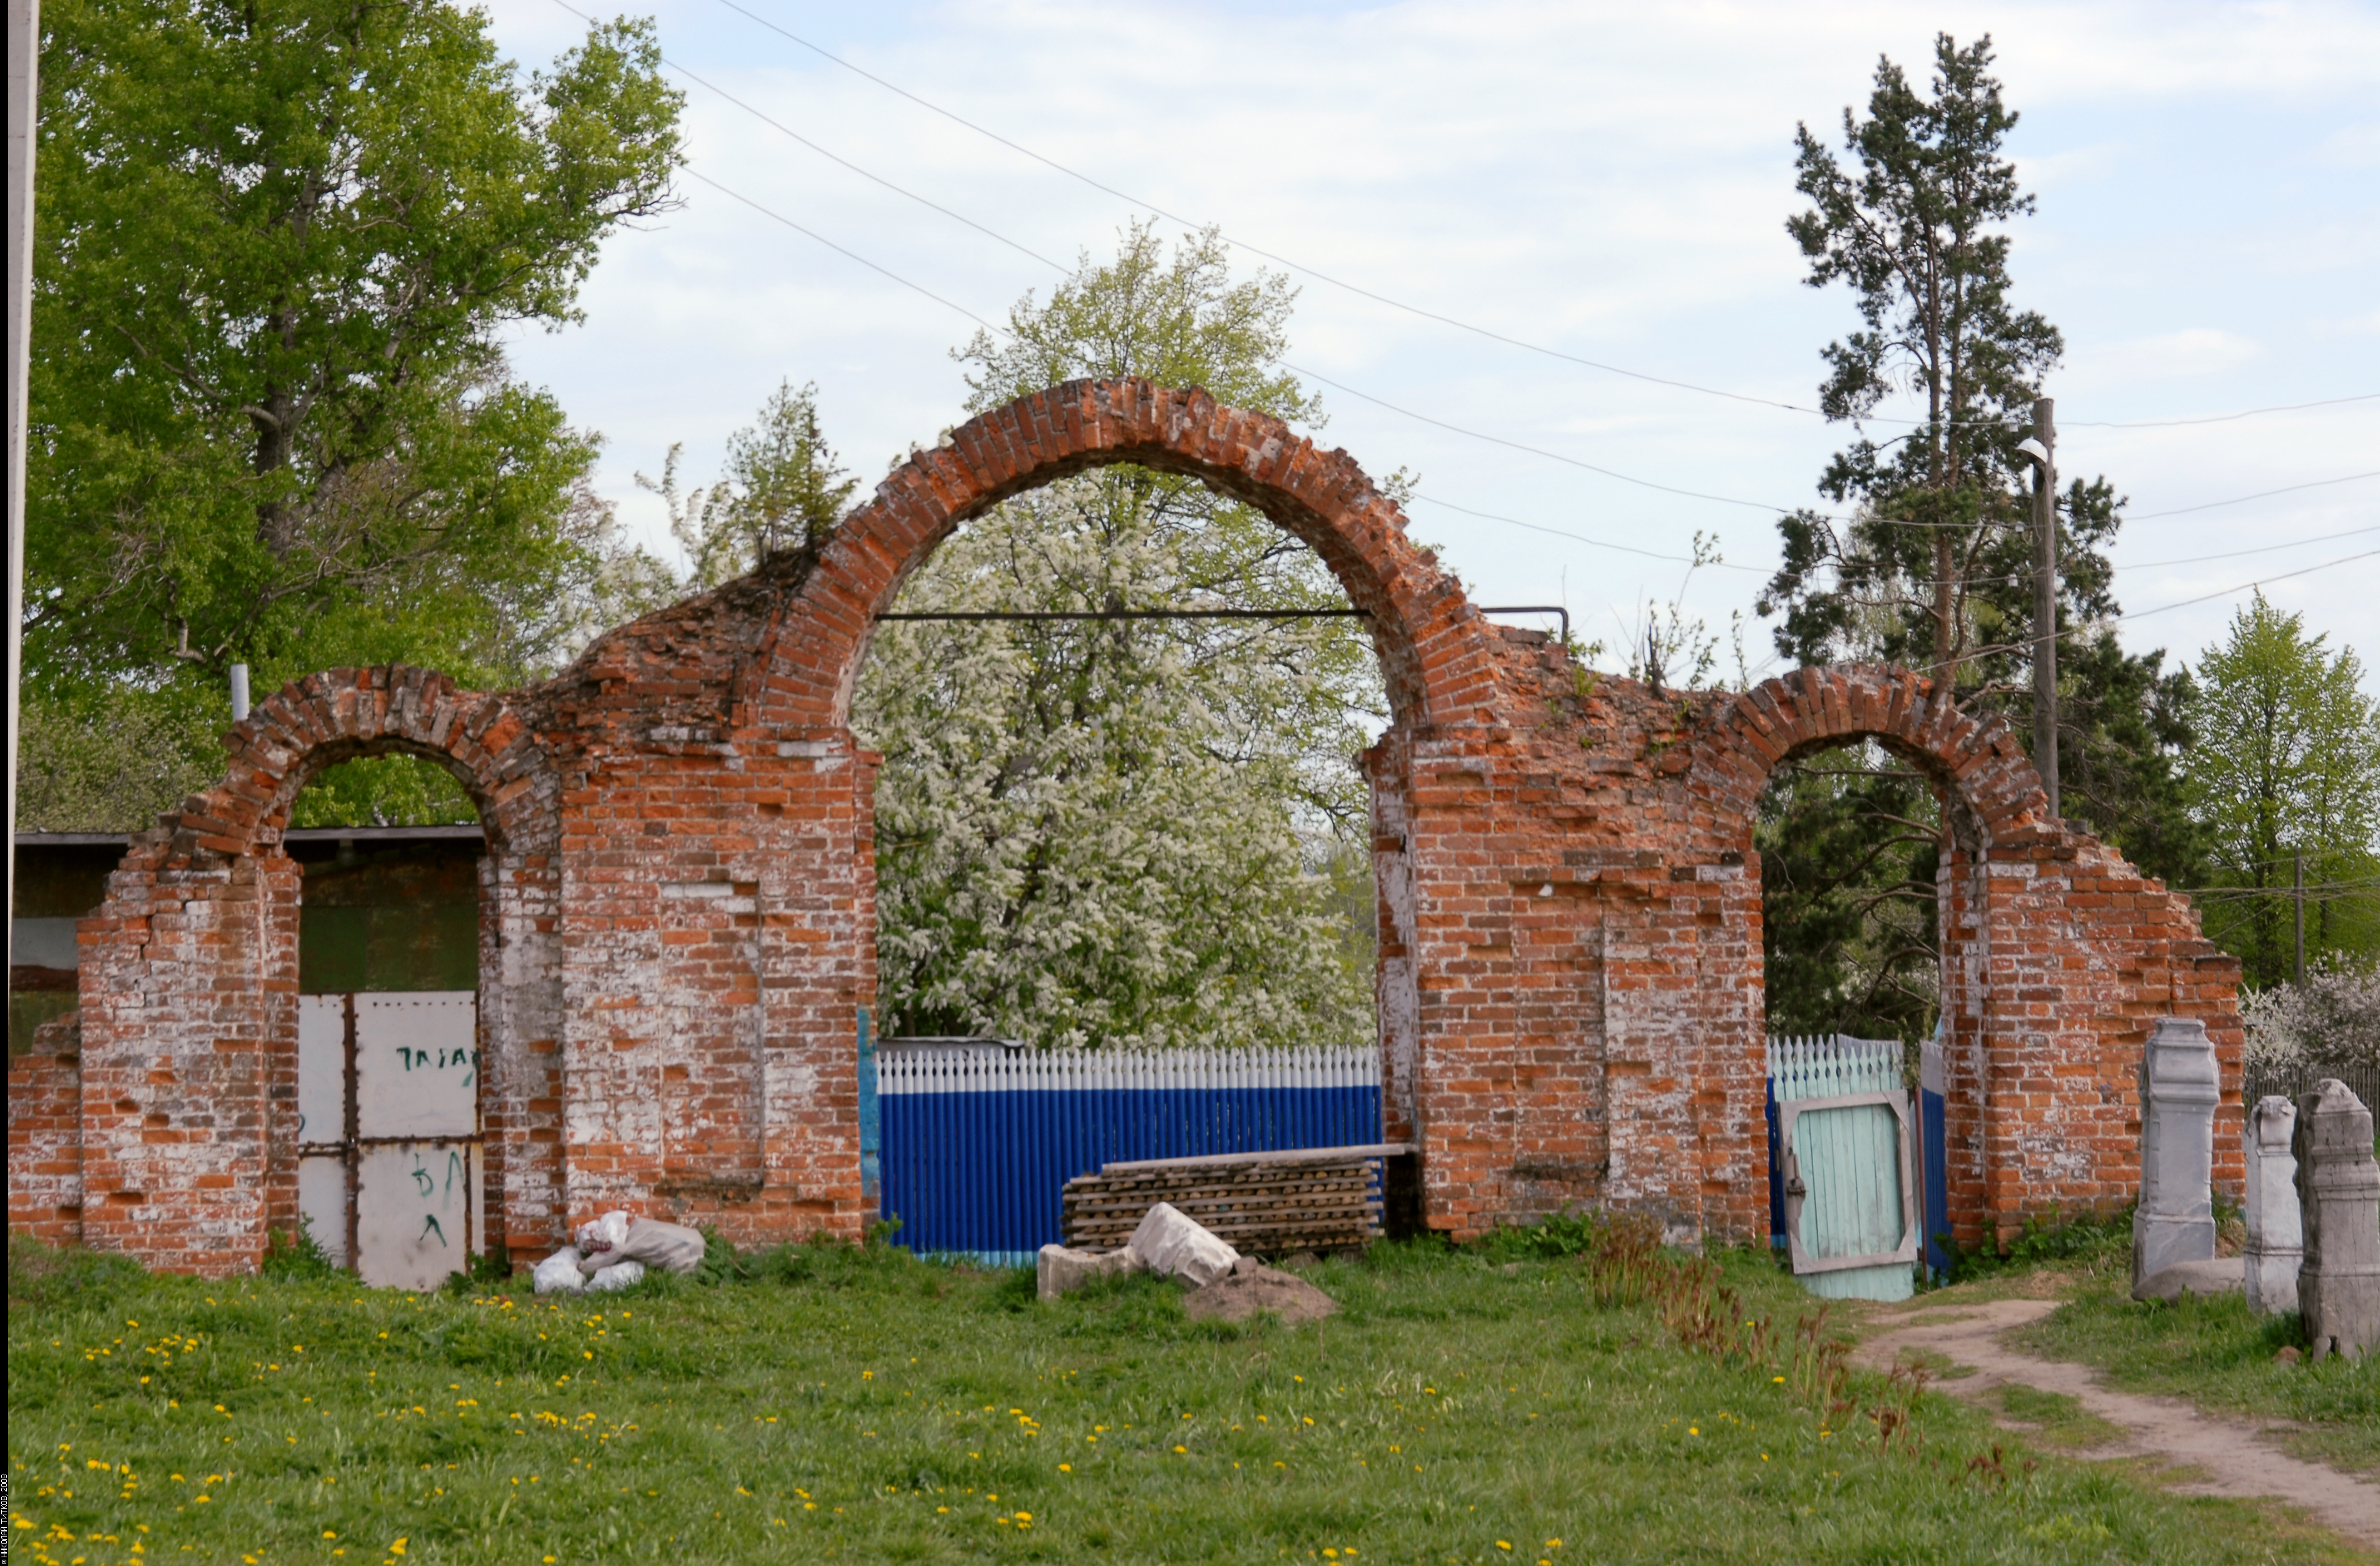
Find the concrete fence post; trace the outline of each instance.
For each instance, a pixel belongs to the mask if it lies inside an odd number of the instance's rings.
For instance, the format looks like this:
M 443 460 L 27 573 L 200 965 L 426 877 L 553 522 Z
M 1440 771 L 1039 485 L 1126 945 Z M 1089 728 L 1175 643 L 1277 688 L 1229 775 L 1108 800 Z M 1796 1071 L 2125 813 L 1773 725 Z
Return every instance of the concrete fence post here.
M 2296 1179 L 2303 1217 L 2304 1257 L 2299 1286 L 2304 1323 L 2316 1361 L 2333 1353 L 2358 1358 L 2380 1347 L 2380 1164 L 2374 1159 L 2374 1115 L 2343 1083 L 2325 1078 L 2300 1099 L 2292 1149 L 2298 1164 Z
M 2299 1276 L 2303 1256 L 2303 1228 L 2296 1182 L 2298 1164 L 2290 1147 L 2298 1115 L 2297 1106 L 2284 1095 L 2263 1097 L 2247 1116 L 2242 1134 L 2247 1174 L 2245 1215 L 2244 1292 L 2251 1309 L 2261 1316 L 2292 1315 L 2299 1311 Z
M 2140 1071 L 2141 1123 L 2141 1196 L 2135 1217 L 2132 1277 L 2134 1287 L 2178 1263 L 2211 1260 L 2215 1255 L 2216 1230 L 2211 1199 L 2213 1116 L 2220 1097 L 2216 1055 L 2202 1021 L 2169 1017 L 2159 1021 L 2146 1046 Z

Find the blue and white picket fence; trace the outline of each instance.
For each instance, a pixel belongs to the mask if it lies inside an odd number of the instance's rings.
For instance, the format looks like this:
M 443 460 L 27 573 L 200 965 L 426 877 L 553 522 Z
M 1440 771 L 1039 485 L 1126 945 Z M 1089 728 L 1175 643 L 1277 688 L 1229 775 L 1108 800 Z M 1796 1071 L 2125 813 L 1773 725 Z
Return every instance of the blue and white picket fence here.
M 1895 1040 L 1867 1040 L 1837 1035 L 1803 1038 L 1772 1038 L 1768 1040 L 1767 1105 L 1772 1246 L 1788 1248 L 1783 1149 L 1779 1136 L 1779 1102 L 1900 1089 L 1904 1086 L 1903 1046 Z M 1921 1253 L 1929 1270 L 1938 1277 L 1948 1269 L 1949 1259 L 1939 1243 L 1949 1231 L 1942 1048 L 1938 1036 L 1922 1044 L 1919 1050 L 1918 1142 L 1913 1161 L 1920 1186 Z M 1866 1116 L 1875 1147 L 1831 1147 L 1834 1159 L 1857 1158 L 1879 1182 L 1899 1187 L 1898 1138 L 1885 1111 Z M 1824 1293 L 1852 1290 L 1864 1293 L 1876 1280 L 1861 1280 L 1859 1273 L 1883 1269 L 1864 1269 L 1811 1275 L 1810 1284 Z M 1850 1127 L 1837 1125 L 1830 1133 L 1838 1142 Z
M 905 1048 L 888 1039 L 873 1050 L 880 1139 L 880 1211 L 902 1221 L 892 1243 L 920 1253 L 960 1252 L 1011 1265 L 1029 1261 L 1041 1244 L 1062 1240 L 1062 1193 L 1066 1181 L 1113 1161 L 1378 1143 L 1382 1133 L 1378 1051 L 1371 1047 L 1157 1050 L 1027 1050 L 991 1046 Z

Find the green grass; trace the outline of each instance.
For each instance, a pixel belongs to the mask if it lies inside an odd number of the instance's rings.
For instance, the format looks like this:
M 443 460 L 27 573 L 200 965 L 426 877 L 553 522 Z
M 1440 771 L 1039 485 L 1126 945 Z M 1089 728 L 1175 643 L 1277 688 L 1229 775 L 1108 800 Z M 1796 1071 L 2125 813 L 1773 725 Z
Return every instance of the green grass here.
M 522 1293 L 407 1295 L 304 1277 L 207 1283 L 12 1244 L 8 1426 L 16 1546 L 29 1561 L 344 1561 L 474 1562 L 883 1560 L 1614 1560 L 2306 1561 L 2352 1559 L 2326 1539 L 2225 1501 L 2179 1498 L 2027 1445 L 1953 1400 L 1924 1393 L 1908 1439 L 1885 1449 L 1858 1415 L 1808 1407 L 1762 1369 L 1676 1347 L 1652 1305 L 1596 1306 L 1579 1262 L 1389 1244 L 1313 1274 L 1344 1314 L 1306 1329 L 1189 1322 L 1174 1285 L 1130 1278 L 1049 1306 L 1033 1300 L 1029 1275 L 967 1272 L 883 1251 L 820 1246 L 772 1255 L 737 1281 L 655 1279 L 627 1293 L 552 1303 Z M 1726 1283 L 1786 1329 L 1808 1304 L 1762 1257 L 1728 1256 Z
M 2281 1421 L 2295 1426 L 2287 1442 L 2301 1454 L 2357 1471 L 2380 1472 L 2380 1356 L 2290 1365 L 2276 1358 L 2278 1350 L 2306 1343 L 2298 1317 L 2257 1318 L 2240 1296 L 2187 1297 L 2173 1305 L 2131 1301 L 2127 1274 L 2110 1265 L 2080 1272 L 2068 1303 L 2035 1324 L 2008 1335 L 2007 1342 L 2042 1356 L 2095 1366 L 2120 1390 L 2181 1397 L 2210 1412 Z
M 2010 1418 L 2037 1427 L 2038 1439 L 2058 1448 L 2093 1447 L 2123 1439 L 2123 1429 L 2089 1413 L 2074 1395 L 2053 1392 L 2012 1382 L 1998 1389 L 2000 1404 Z

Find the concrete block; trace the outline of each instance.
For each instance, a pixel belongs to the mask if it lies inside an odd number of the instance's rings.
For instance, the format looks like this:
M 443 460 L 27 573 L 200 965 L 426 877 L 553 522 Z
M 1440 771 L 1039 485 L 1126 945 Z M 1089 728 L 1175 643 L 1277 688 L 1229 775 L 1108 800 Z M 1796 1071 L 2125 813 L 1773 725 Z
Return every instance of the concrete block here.
M 2294 1315 L 2300 1310 L 2298 1279 L 2303 1257 L 2303 1232 L 2296 1180 L 2297 1163 L 2291 1148 L 2298 1107 L 2283 1095 L 2268 1095 L 2262 1099 L 2245 1119 L 2242 1140 L 2247 1175 L 2245 1213 L 2244 1290 L 2251 1310 L 2264 1316 Z
M 2235 1257 L 2176 1263 L 2136 1283 L 2131 1295 L 2136 1301 L 2158 1300 L 2172 1304 L 2186 1293 L 2204 1298 L 2218 1294 L 2241 1293 L 2244 1281 L 2242 1259 Z
M 1037 1258 L 1037 1294 L 1043 1301 L 1055 1300 L 1097 1280 L 1138 1270 L 1140 1265 L 1128 1249 L 1102 1252 L 1075 1249 L 1053 1244 L 1042 1245 Z
M 2216 1056 L 2203 1023 L 2195 1018 L 2162 1018 L 2147 1043 L 2139 1071 L 2141 1111 L 2141 1196 L 2135 1215 L 2132 1275 L 2135 1288 L 2176 1263 L 2212 1260 L 2215 1255 L 2216 1227 L 2212 1208 L 2213 1117 L 2221 1098 Z
M 2359 1358 L 2380 1347 L 2380 1164 L 2374 1159 L 2374 1122 L 2371 1111 L 2338 1079 L 2325 1079 L 2300 1099 L 2293 1143 L 2304 1236 L 2304 1262 L 2298 1280 L 2302 1318 L 2317 1361 L 2331 1354 Z

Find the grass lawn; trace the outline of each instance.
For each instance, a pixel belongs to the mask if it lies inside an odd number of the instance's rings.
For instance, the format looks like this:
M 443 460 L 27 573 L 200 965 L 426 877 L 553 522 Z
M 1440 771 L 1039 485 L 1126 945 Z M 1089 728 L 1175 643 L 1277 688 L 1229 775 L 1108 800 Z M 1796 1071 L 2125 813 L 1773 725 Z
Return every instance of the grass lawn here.
M 201 1282 L 13 1244 L 8 1335 L 13 1543 L 28 1561 L 476 1562 L 910 1560 L 1770 1561 L 2309 1561 L 2355 1559 L 2323 1537 L 2228 1502 L 2172 1497 L 1992 1429 L 1981 1413 L 1930 1392 L 1889 1447 L 1859 1414 L 1814 1407 L 1763 1368 L 1679 1347 L 1653 1305 L 1597 1306 L 1577 1263 L 1394 1244 L 1315 1272 L 1344 1314 L 1305 1329 L 1191 1323 L 1173 1284 L 1131 1278 L 1050 1306 L 1033 1300 L 1029 1274 L 984 1273 L 830 1245 L 771 1254 L 745 1282 L 657 1279 L 620 1295 L 540 1302 L 524 1291 L 403 1295 L 327 1280 Z M 1727 1282 L 1788 1330 L 1808 1302 L 1760 1256 L 1726 1257 Z

